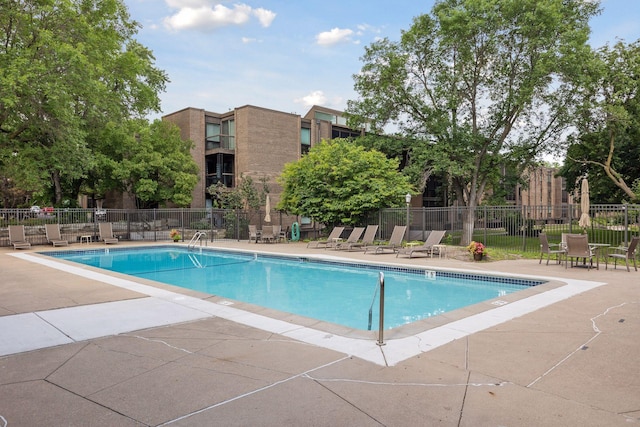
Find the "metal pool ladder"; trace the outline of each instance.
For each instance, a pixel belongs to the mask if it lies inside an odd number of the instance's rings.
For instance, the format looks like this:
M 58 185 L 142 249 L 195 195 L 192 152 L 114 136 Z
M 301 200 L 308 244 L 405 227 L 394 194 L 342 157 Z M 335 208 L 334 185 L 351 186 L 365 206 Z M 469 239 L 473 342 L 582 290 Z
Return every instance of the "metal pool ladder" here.
M 384 298 L 385 294 L 384 281 L 384 273 L 379 271 L 379 281 L 376 287 L 369 311 L 368 330 L 371 330 L 373 305 L 379 288 L 380 292 L 379 319 L 379 328 L 377 345 L 381 346 L 385 345 L 384 340 Z
M 200 246 L 202 246 L 202 237 L 204 237 L 205 244 L 206 246 L 206 236 L 207 236 L 206 232 L 201 231 L 197 231 L 193 236 L 188 244 L 188 249 L 194 248 L 196 244 L 196 243 L 200 242 Z

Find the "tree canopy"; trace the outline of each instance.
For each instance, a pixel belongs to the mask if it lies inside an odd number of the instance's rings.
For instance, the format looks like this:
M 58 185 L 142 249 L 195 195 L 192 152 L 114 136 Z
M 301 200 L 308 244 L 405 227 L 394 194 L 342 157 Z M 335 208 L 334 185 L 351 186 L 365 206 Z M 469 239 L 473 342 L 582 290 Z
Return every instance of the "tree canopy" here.
M 624 200 L 633 201 L 640 201 L 640 40 L 629 44 L 619 41 L 613 47 L 605 46 L 596 51 L 591 61 L 586 65 L 589 72 L 585 76 L 582 93 L 584 97 L 580 106 L 577 124 L 578 131 L 570 140 L 564 165 L 560 172 L 570 183 L 578 183 L 581 176 L 587 175 L 590 181 L 591 199 L 601 203 L 618 203 Z
M 233 188 L 226 187 L 221 181 L 208 187 L 207 191 L 212 197 L 212 204 L 214 208 L 223 209 L 246 209 L 253 213 L 261 208 L 265 204 L 266 197 L 270 190 L 266 177 L 260 178 L 261 187 L 257 188 L 251 176 L 245 176 L 241 174 L 238 185 Z
M 575 86 L 583 72 L 580 65 L 588 54 L 589 18 L 598 12 L 597 3 L 580 0 L 442 0 L 435 3 L 430 15 L 416 16 L 410 29 L 403 32 L 399 42 L 382 39 L 365 48 L 362 71 L 354 77 L 359 99 L 348 102 L 351 126 L 367 124 L 379 131 L 389 125 L 395 127 L 399 135 L 411 142 L 407 149 L 407 170 L 418 187 L 426 172 L 435 172 L 448 181 L 458 202 L 468 207 L 462 242 L 468 244 L 472 237 L 474 212 L 485 192 L 500 182 L 502 166 L 506 163 L 524 168 L 547 150 L 558 149 L 557 142 L 570 123 L 570 114 L 577 97 Z
M 375 150 L 368 150 L 345 139 L 335 139 L 329 142 L 325 141 L 312 147 L 309 152 L 298 161 L 286 165 L 278 180 L 284 189 L 276 209 L 308 217 L 328 225 L 353 225 L 360 224 L 368 213 L 387 207 L 404 206 L 406 193 L 411 193 L 413 189 L 406 177 L 398 171 L 398 162 Z
M 111 123 L 118 123 L 160 110 L 158 93 L 163 90 L 168 79 L 164 72 L 155 67 L 153 54 L 133 38 L 139 25 L 130 19 L 122 0 L 58 0 L 54 1 L 8 0 L 0 3 L 0 167 L 4 188 L 15 193 L 22 189 L 24 200 L 36 194 L 59 203 L 65 191 L 63 185 L 83 179 L 96 164 L 93 160 L 95 148 L 91 137 Z M 5 197 L 4 203 L 19 201 Z
M 95 167 L 90 172 L 85 182 L 90 186 L 90 192 L 103 196 L 107 191 L 114 190 L 134 196 L 139 209 L 161 206 L 169 202 L 181 207 L 187 207 L 191 202 L 193 189 L 197 182 L 197 166 L 190 154 L 191 141 L 182 141 L 179 127 L 169 122 L 157 120 L 150 124 L 144 119 L 128 121 L 117 126 L 113 124 L 107 126 L 96 136 Z

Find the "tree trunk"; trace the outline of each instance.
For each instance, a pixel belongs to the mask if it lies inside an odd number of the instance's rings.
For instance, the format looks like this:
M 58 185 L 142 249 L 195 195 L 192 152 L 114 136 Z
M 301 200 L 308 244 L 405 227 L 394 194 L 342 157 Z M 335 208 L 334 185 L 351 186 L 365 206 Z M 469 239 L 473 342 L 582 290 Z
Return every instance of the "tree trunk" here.
M 475 214 L 476 206 L 468 206 L 464 215 L 463 220 L 463 231 L 462 238 L 460 244 L 464 246 L 469 245 L 473 238 L 474 227 L 475 219 Z
M 60 206 L 62 202 L 63 193 L 60 181 L 60 174 L 57 170 L 52 173 L 52 179 L 54 186 L 55 198 L 55 202 L 54 200 L 55 205 Z

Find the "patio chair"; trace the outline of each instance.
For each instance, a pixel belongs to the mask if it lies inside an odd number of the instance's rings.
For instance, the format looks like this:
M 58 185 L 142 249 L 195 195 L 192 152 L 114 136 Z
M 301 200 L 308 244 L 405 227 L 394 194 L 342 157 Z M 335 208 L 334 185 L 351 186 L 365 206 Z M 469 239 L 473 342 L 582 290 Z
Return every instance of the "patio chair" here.
M 613 258 L 614 262 L 614 270 L 617 266 L 617 259 L 624 259 L 627 271 L 630 271 L 629 264 L 629 260 L 633 260 L 633 263 L 635 271 L 638 271 L 636 261 L 636 251 L 639 240 L 640 242 L 640 237 L 637 236 L 632 238 L 630 243 L 628 247 L 622 247 L 612 248 L 609 250 L 617 252 L 609 252 L 606 259 Z M 608 269 L 608 261 L 606 264 L 606 269 Z
M 342 226 L 338 226 L 333 228 L 333 229 L 326 240 L 322 240 L 312 241 L 308 243 L 307 248 L 316 248 L 325 247 L 329 244 L 334 242 L 339 239 L 341 235 L 345 228 Z
M 419 246 L 408 246 L 403 248 L 399 248 L 396 254 L 396 258 L 400 255 L 408 255 L 410 259 L 414 253 L 425 253 L 430 256 L 433 256 L 434 246 L 440 244 L 446 233 L 446 230 L 432 230 L 423 244 Z
M 260 232 L 255 225 L 250 225 L 248 226 L 249 232 L 249 241 L 254 241 L 256 244 L 260 238 Z
M 106 244 L 116 244 L 120 241 L 114 236 L 111 223 L 99 223 L 99 231 L 100 239 Z
M 344 250 L 350 251 L 355 250 L 366 250 L 367 247 L 374 244 L 376 235 L 379 227 L 378 225 L 368 225 L 365 230 L 362 240 L 355 242 L 351 243 L 347 243 L 341 244 L 339 249 Z
M 566 240 L 565 267 L 566 269 L 570 259 L 573 267 L 573 258 L 576 258 L 576 264 L 577 266 L 580 258 L 584 259 L 584 263 L 591 269 L 593 265 L 593 259 L 595 255 L 594 251 L 589 246 L 586 234 L 566 234 Z M 589 261 L 587 265 L 587 260 Z
M 62 239 L 59 224 L 45 224 L 45 228 L 46 236 L 48 243 L 51 243 L 54 247 L 59 246 L 67 246 L 69 242 L 66 240 Z
M 286 226 L 288 227 L 284 230 L 281 230 L 279 236 L 279 241 L 283 241 L 286 243 L 290 242 L 287 236 L 289 235 L 289 226 Z
M 270 243 L 276 240 L 276 235 L 274 231 L 274 226 L 269 226 L 265 225 L 264 227 L 263 225 L 260 235 L 260 241 L 264 243 L 266 242 Z
M 8 227 L 10 244 L 11 243 L 15 249 L 27 249 L 31 247 L 31 244 L 26 240 L 25 235 L 25 230 L 24 225 L 9 225 Z
M 357 243 L 360 239 L 365 230 L 365 227 L 354 227 L 346 241 L 340 241 L 336 243 L 333 247 L 334 249 L 339 250 L 346 249 L 350 244 Z M 326 246 L 329 247 L 331 246 Z
M 582 234 L 568 233 L 562 233 L 561 235 L 561 239 L 560 248 L 565 250 L 566 252 L 567 245 L 566 240 L 567 242 L 567 236 L 571 235 L 575 236 L 579 236 Z
M 540 246 L 540 251 L 541 249 L 539 264 L 541 264 L 542 259 L 545 254 L 547 255 L 547 260 L 546 264 L 549 265 L 549 260 L 552 255 L 555 255 L 557 263 L 561 262 L 562 255 L 566 253 L 566 249 L 562 247 L 562 244 L 549 244 L 547 236 L 544 232 L 539 234 Z
M 280 225 L 274 225 L 273 228 L 273 241 L 276 242 L 280 242 L 281 238 L 282 230 L 282 226 Z
M 406 230 L 407 226 L 395 226 L 392 232 L 392 234 L 388 242 L 385 244 L 378 245 L 365 248 L 365 254 L 368 252 L 369 248 L 372 248 L 374 254 L 385 253 L 385 251 L 391 251 L 391 253 L 394 253 L 402 247 L 402 242 L 405 235 Z

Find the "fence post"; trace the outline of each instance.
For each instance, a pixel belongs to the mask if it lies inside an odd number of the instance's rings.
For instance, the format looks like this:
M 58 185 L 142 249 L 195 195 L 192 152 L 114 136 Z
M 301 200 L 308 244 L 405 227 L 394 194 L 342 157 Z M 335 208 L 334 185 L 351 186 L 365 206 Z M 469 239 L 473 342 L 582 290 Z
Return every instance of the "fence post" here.
M 421 229 L 422 238 L 421 240 L 425 241 L 426 239 L 426 211 L 423 205 L 421 208 L 421 212 L 422 222 Z
M 181 208 L 180 211 L 181 230 L 181 235 L 184 242 L 185 233 L 184 214 L 184 208 Z
M 628 225 L 629 227 L 628 220 L 628 210 L 626 202 L 622 207 L 622 208 L 624 212 L 624 222 L 625 226 L 624 237 L 624 246 L 628 248 L 629 243 L 628 232 Z
M 530 206 L 523 206 L 524 210 L 522 220 L 521 226 L 522 242 L 522 252 L 526 251 L 526 227 L 529 211 Z
M 213 207 L 209 207 L 211 208 L 207 208 L 206 213 L 207 211 L 210 217 L 209 219 L 210 223 L 209 230 L 210 228 L 210 234 L 209 238 L 212 243 L 214 241 L 215 227 L 215 222 L 214 218 Z
M 568 217 L 569 221 L 569 233 L 573 233 L 572 228 L 573 224 L 572 223 L 573 205 L 571 204 L 568 205 L 569 209 Z
M 483 211 L 484 209 L 484 225 L 483 230 L 484 228 L 483 237 L 483 241 L 486 246 L 487 243 L 487 218 L 488 218 L 487 214 L 488 214 L 487 210 L 487 206 L 485 205 Z

